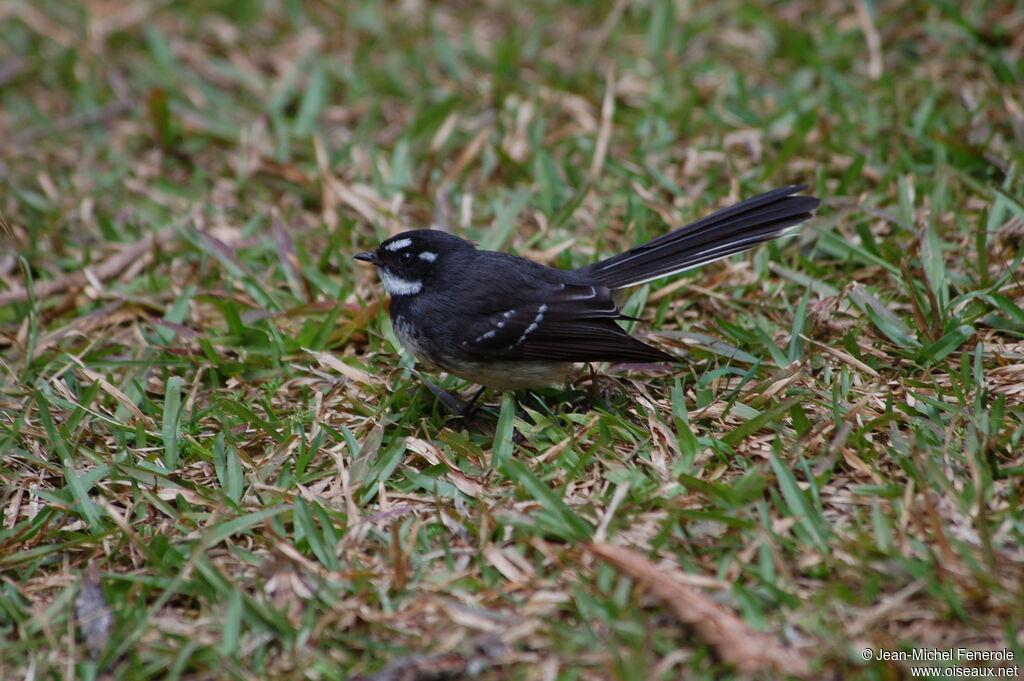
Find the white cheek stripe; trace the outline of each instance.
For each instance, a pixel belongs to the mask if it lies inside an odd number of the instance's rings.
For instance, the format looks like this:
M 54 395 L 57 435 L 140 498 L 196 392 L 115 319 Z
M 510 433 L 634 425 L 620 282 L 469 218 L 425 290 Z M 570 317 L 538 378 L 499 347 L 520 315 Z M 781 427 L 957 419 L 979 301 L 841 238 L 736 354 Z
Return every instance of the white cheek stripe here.
M 387 270 L 382 268 L 379 271 L 382 282 L 389 294 L 393 296 L 412 295 L 419 293 L 422 288 L 422 281 L 408 281 L 388 272 Z
M 436 260 L 437 254 L 432 252 L 424 251 L 419 254 L 419 258 L 425 261 L 432 262 Z
M 408 238 L 403 238 L 392 242 L 386 245 L 385 249 L 389 251 L 396 251 L 401 250 L 411 245 L 412 241 Z

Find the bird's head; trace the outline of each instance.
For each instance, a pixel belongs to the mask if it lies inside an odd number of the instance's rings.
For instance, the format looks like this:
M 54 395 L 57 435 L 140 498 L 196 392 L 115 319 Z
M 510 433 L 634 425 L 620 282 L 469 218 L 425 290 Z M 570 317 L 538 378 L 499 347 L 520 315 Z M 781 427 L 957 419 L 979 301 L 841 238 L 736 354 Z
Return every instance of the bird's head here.
M 467 249 L 471 250 L 475 248 L 472 243 L 443 231 L 430 229 L 420 229 L 401 233 L 384 241 L 374 250 L 354 255 L 357 260 L 373 263 L 378 269 L 383 285 L 391 296 L 406 296 L 418 294 L 423 288 L 424 282 L 436 274 L 456 254 Z

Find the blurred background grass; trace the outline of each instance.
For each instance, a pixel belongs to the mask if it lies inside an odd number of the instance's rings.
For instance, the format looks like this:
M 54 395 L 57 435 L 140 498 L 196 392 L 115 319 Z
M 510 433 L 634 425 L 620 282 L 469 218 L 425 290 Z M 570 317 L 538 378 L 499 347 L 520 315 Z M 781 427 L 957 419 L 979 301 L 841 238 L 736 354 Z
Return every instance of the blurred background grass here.
M 1024 12 L 1013 2 L 344 2 L 257 1 L 194 2 L 0 1 L 0 201 L 6 251 L 0 258 L 1 427 L 0 678 L 346 678 L 415 654 L 461 650 L 479 634 L 501 635 L 512 647 L 488 673 L 495 679 L 720 678 L 731 672 L 609 568 L 579 554 L 576 542 L 604 520 L 610 537 L 704 578 L 749 623 L 790 642 L 832 677 L 897 678 L 909 672 L 897 663 L 859 662 L 861 647 L 961 646 L 1021 650 L 1021 404 L 1024 358 L 1021 278 Z M 372 273 L 354 267 L 350 255 L 399 230 L 438 224 L 491 248 L 514 250 L 566 268 L 580 265 L 744 197 L 786 183 L 807 183 L 826 203 L 797 245 L 775 245 L 674 282 L 639 288 L 630 304 L 695 364 L 652 377 L 618 377 L 607 409 L 582 415 L 538 406 L 516 424 L 528 444 L 513 447 L 508 411 L 496 435 L 442 431 L 445 417 L 392 346 Z

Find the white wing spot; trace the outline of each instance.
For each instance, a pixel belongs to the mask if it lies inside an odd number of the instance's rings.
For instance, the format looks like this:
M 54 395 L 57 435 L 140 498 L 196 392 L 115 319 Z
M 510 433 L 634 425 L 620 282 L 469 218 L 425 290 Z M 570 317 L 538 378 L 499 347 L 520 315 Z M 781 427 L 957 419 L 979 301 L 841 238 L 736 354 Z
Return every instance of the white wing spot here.
M 503 312 L 503 315 L 505 319 L 509 319 L 514 315 L 515 311 L 514 309 Z
M 528 335 L 534 331 L 538 327 L 537 323 L 531 323 L 513 346 L 509 346 L 510 349 L 523 343 L 526 339 Z
M 419 258 L 425 261 L 432 262 L 437 259 L 437 254 L 429 251 L 424 251 L 419 254 Z
M 496 325 L 499 328 L 505 328 L 503 327 L 507 324 L 506 323 L 505 321 L 498 321 Z
M 515 344 L 509 346 L 510 350 L 521 344 L 526 340 L 527 336 L 537 329 L 539 324 L 543 317 L 543 313 L 540 313 L 535 319 L 535 321 L 526 328 Z
M 496 332 L 493 330 L 487 332 L 477 337 L 475 342 L 478 343 L 482 342 L 484 340 L 489 339 L 495 337 Z
M 384 248 L 389 251 L 396 251 L 401 250 L 406 248 L 412 244 L 412 240 L 409 238 L 401 238 L 403 239 L 398 239 L 389 243 Z

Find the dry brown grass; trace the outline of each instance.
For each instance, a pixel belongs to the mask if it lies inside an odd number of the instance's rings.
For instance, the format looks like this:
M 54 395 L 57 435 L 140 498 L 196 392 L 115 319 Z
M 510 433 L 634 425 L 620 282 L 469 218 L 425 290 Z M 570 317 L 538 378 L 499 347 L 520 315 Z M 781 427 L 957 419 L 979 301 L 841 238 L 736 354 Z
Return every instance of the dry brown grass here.
M 905 678 L 911 663 L 860 659 L 860 650 L 1007 649 L 1021 659 L 1024 294 L 1021 285 L 1024 14 L 1011 3 L 869 5 L 865 3 L 648 3 L 522 4 L 136 3 L 0 3 L 0 208 L 8 251 L 0 257 L 0 518 L 0 678 L 422 679 L 448 672 L 508 679 L 713 678 L 733 676 L 743 646 L 717 647 L 667 614 L 665 593 L 696 587 L 759 634 L 831 678 Z M 547 393 L 520 411 L 493 395 L 480 430 L 456 432 L 391 340 L 379 284 L 350 258 L 389 233 L 432 224 L 560 267 L 574 267 L 768 187 L 807 181 L 826 203 L 801 238 L 639 290 L 632 302 L 648 322 L 635 330 L 692 361 L 659 373 L 600 366 L 601 408 L 580 412 L 576 394 Z M 595 537 L 661 566 L 611 559 L 586 549 Z

